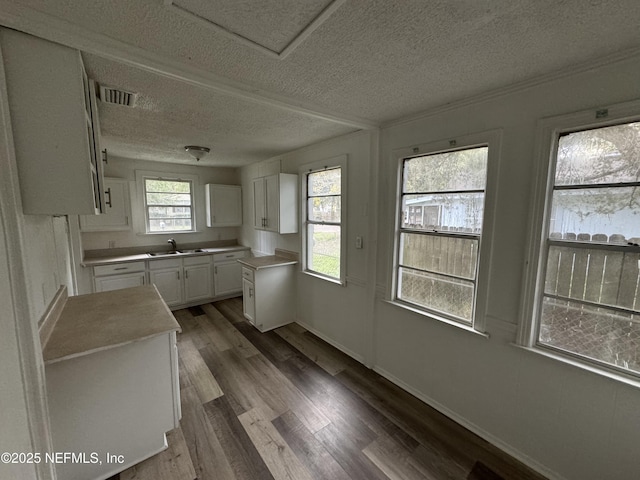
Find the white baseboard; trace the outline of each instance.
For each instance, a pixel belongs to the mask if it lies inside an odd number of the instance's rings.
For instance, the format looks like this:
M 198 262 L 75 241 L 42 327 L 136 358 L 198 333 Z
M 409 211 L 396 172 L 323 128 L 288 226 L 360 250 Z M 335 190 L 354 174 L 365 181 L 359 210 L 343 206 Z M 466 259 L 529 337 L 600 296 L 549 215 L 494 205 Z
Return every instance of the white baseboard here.
M 335 341 L 329 337 L 303 322 L 296 320 L 298 324 L 318 337 L 342 352 L 351 357 L 360 363 L 364 364 L 364 357 L 339 343 Z
M 425 395 L 388 372 L 378 366 L 374 366 L 373 370 L 396 385 L 465 428 L 477 435 L 504 452 L 550 480 L 566 480 L 565 478 L 508 444 L 456 413 L 440 403 Z

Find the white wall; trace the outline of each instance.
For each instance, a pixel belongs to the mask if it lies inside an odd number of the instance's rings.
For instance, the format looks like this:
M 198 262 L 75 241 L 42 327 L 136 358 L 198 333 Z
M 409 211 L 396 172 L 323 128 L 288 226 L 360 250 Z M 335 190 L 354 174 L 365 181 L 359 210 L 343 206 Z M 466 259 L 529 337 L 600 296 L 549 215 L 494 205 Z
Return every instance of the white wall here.
M 565 77 L 500 96 L 487 99 L 384 128 L 381 134 L 381 157 L 379 210 L 380 218 L 377 281 L 381 297 L 376 303 L 375 352 L 377 369 L 497 444 L 551 476 L 562 476 L 568 479 L 635 479 L 640 469 L 637 447 L 640 443 L 640 390 L 515 347 L 527 236 L 536 129 L 536 122 L 543 117 L 564 114 L 634 99 L 640 97 L 640 59 L 636 58 Z M 492 257 L 487 311 L 479 313 L 486 315 L 488 339 L 410 312 L 382 301 L 388 297 L 392 274 L 389 270 L 395 202 L 396 160 L 392 155 L 392 150 L 484 131 L 502 129 L 502 144 L 493 245 L 484 245 Z
M 212 183 L 234 185 L 240 184 L 238 168 L 219 168 L 194 165 L 183 165 L 153 162 L 110 156 L 109 162 L 105 167 L 105 177 L 128 179 L 130 183 L 132 214 L 134 218 L 134 228 L 128 231 L 104 232 L 86 232 L 82 234 L 83 250 L 108 249 L 111 241 L 115 242 L 115 248 L 150 246 L 157 245 L 166 245 L 168 239 L 173 237 L 180 244 L 236 239 L 239 233 L 238 228 L 211 228 L 206 226 L 205 184 Z M 135 170 L 162 172 L 172 174 L 194 175 L 198 177 L 198 181 L 195 187 L 195 208 L 197 233 L 181 233 L 144 235 L 136 227 L 136 220 L 144 219 L 143 200 L 136 188 Z M 144 220 L 140 223 L 144 226 Z
M 251 178 L 279 172 L 297 173 L 299 165 L 342 154 L 349 155 L 347 287 L 341 287 L 298 272 L 297 276 L 298 318 L 301 323 L 493 443 L 552 478 L 581 479 L 635 479 L 640 471 L 640 389 L 530 352 L 515 346 L 525 257 L 537 121 L 542 118 L 617 103 L 640 97 L 640 57 L 500 93 L 428 113 L 423 116 L 389 125 L 380 131 L 380 150 L 376 146 L 377 134 L 363 132 L 328 141 L 242 169 L 245 224 L 241 231 L 241 241 L 262 253 L 272 253 L 276 247 L 301 252 L 300 236 L 257 231 L 249 224 L 253 214 Z M 489 339 L 405 310 L 385 301 L 390 295 L 392 244 L 396 203 L 396 159 L 391 155 L 394 150 L 496 129 L 502 132 L 493 242 L 484 253 L 492 256 L 485 316 Z M 365 236 L 365 250 L 354 249 L 355 235 Z
M 243 168 L 241 173 L 242 177 L 245 224 L 242 229 L 241 242 L 250 246 L 259 253 L 273 254 L 276 247 L 301 253 L 300 234 L 279 235 L 274 233 L 255 230 L 247 219 L 253 219 L 253 204 L 252 179 L 275 173 L 297 173 L 301 165 L 315 162 L 346 154 L 347 158 L 346 170 L 348 186 L 346 193 L 347 225 L 343 234 L 347 234 L 346 271 L 347 278 L 346 287 L 299 272 L 296 279 L 298 296 L 297 309 L 298 321 L 322 337 L 334 343 L 360 360 L 365 360 L 367 348 L 364 332 L 371 328 L 362 312 L 367 309 L 367 298 L 366 285 L 371 273 L 367 259 L 372 244 L 369 229 L 370 201 L 369 197 L 372 156 L 372 138 L 377 136 L 372 132 L 362 132 L 341 137 Z M 364 249 L 355 249 L 355 236 L 364 237 Z

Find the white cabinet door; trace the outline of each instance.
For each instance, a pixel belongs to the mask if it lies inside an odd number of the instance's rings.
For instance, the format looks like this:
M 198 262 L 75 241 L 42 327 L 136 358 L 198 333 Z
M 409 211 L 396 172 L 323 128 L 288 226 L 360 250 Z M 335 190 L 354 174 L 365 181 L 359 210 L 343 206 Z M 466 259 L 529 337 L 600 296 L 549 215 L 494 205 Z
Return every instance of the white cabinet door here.
M 242 291 L 242 265 L 236 262 L 231 263 L 225 263 L 214 266 L 215 295 L 225 295 L 233 293 L 237 293 Z
M 278 175 L 273 175 L 265 178 L 266 206 L 266 220 L 264 228 L 269 231 L 278 231 L 279 219 L 279 207 L 280 201 L 279 194 Z
M 101 215 L 84 215 L 80 217 L 81 231 L 111 231 L 130 230 L 131 226 L 130 221 L 130 214 L 129 185 L 127 180 L 111 178 L 104 178 L 105 213 Z
M 255 291 L 254 284 L 246 279 L 243 278 L 242 284 L 243 286 L 243 314 L 251 323 L 255 325 Z
M 145 272 L 137 272 L 128 274 L 108 276 L 104 277 L 95 277 L 95 292 L 103 292 L 138 286 L 145 284 Z
M 185 302 L 190 302 L 201 299 L 207 299 L 212 297 L 212 284 L 211 265 L 209 263 L 199 265 L 185 266 L 184 271 Z
M 176 305 L 182 303 L 183 294 L 182 293 L 182 287 L 181 268 L 170 268 L 172 269 L 152 270 L 149 272 L 150 278 L 150 283 L 155 284 L 161 296 L 168 305 Z
M 267 211 L 265 187 L 265 178 L 258 178 L 253 180 L 254 206 L 254 227 L 258 229 L 264 229 L 267 218 Z
M 206 184 L 207 227 L 217 227 L 242 226 L 242 195 L 241 186 Z
M 0 37 L 17 164 L 19 175 L 23 212 L 27 214 L 97 214 L 103 211 L 102 161 L 96 156 L 98 128 L 94 123 L 97 116 L 92 86 L 86 76 L 79 51 L 13 30 L 1 28 Z

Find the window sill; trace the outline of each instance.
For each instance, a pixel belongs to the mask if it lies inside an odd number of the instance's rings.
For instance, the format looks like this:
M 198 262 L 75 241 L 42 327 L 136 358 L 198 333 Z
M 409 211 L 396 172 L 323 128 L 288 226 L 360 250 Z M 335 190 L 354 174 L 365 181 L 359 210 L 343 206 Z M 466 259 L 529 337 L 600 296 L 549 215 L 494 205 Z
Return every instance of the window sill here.
M 138 232 L 137 235 L 140 236 L 166 235 L 175 236 L 173 235 L 193 234 L 200 233 L 202 232 L 197 230 L 193 230 L 191 231 L 182 231 L 154 232 Z
M 597 375 L 640 389 L 640 378 L 636 377 L 631 374 L 627 374 L 609 369 L 603 366 L 599 366 L 583 361 L 540 347 L 531 347 L 520 345 L 513 343 L 513 346 L 528 352 L 546 357 Z
M 311 271 L 303 270 L 302 273 L 309 276 L 313 277 L 341 286 L 346 286 L 346 282 L 319 274 Z
M 394 300 L 383 300 L 384 302 L 420 315 L 427 318 L 443 323 L 453 326 L 462 330 L 488 339 L 491 336 L 486 332 L 481 332 L 468 325 L 454 321 L 420 309 L 411 306 Z

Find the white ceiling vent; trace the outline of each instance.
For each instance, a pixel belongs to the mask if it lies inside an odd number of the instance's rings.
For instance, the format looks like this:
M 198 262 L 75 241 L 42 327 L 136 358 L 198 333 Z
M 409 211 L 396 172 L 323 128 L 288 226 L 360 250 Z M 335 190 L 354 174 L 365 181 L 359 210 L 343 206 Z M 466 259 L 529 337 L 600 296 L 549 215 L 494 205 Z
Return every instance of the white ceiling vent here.
M 120 105 L 129 107 L 133 107 L 137 98 L 137 93 L 128 92 L 117 88 L 100 85 L 99 92 L 100 90 L 100 98 L 102 102 L 112 104 Z

